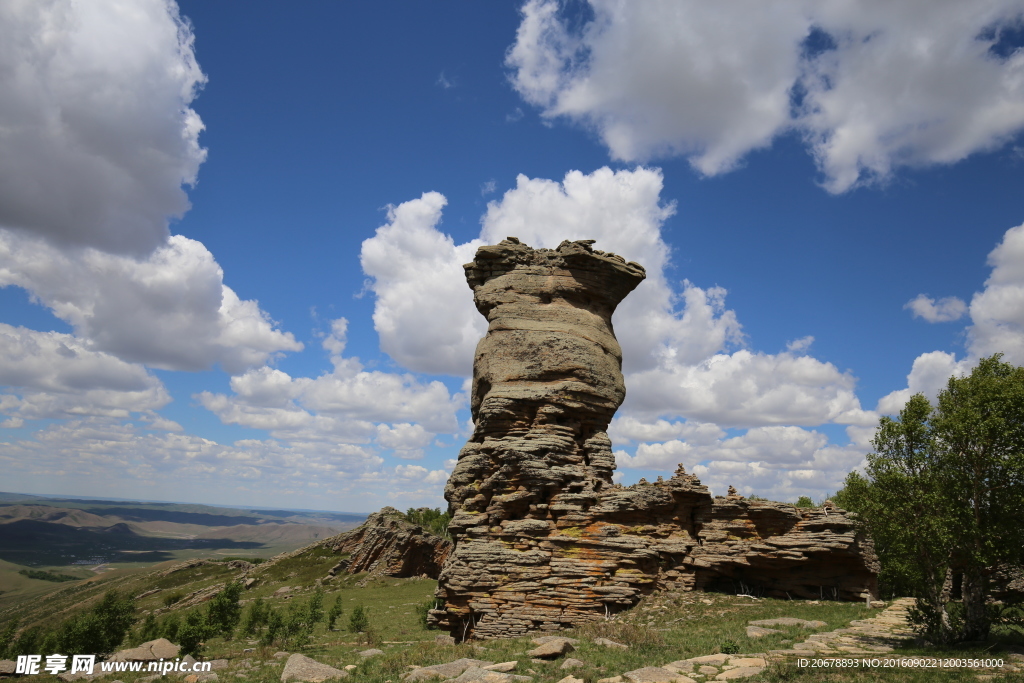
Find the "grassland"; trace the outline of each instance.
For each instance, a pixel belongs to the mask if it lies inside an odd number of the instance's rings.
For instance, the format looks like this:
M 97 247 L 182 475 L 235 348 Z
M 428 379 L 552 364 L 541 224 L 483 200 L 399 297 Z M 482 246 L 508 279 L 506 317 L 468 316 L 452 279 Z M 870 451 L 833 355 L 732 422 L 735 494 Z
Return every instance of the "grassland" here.
M 416 610 L 431 598 L 437 583 L 426 578 L 397 579 L 354 575 L 322 582 L 327 607 L 340 597 L 344 611 L 334 631 L 319 623 L 309 644 L 299 648 L 278 643 L 265 647 L 240 635 L 229 641 L 217 636 L 205 643 L 204 658 L 228 658 L 231 667 L 219 674 L 220 679 L 270 683 L 279 681 L 284 661 L 273 656 L 279 650 L 298 651 L 331 666 L 355 665 L 348 680 L 357 683 L 397 683 L 410 666 L 425 666 L 467 657 L 495 662 L 518 661 L 515 673 L 532 676 L 536 683 L 555 683 L 571 672 L 559 669 L 561 661 L 536 663 L 526 652 L 534 646 L 527 638 L 451 645 L 434 642 L 438 632 L 425 629 Z M 817 601 L 754 600 L 746 597 L 709 593 L 664 594 L 649 595 L 635 609 L 565 634 L 581 641 L 572 655 L 587 665 L 570 673 L 588 683 L 642 667 L 719 652 L 730 645 L 747 654 L 786 648 L 815 632 L 830 631 L 879 613 L 860 604 Z M 206 606 L 185 606 L 189 594 L 237 579 L 242 572 L 223 562 L 212 562 L 168 573 L 171 562 L 146 570 L 118 570 L 58 590 L 0 612 L 0 624 L 17 615 L 25 624 L 54 622 L 94 602 L 109 588 L 138 596 L 139 613 L 154 612 L 160 620 Z M 258 596 L 281 610 L 305 603 L 339 557 L 323 544 L 317 544 L 247 572 L 259 581 L 242 596 L 245 605 Z M 934 671 L 909 670 L 823 671 L 776 663 L 751 680 L 814 683 L 829 681 L 976 681 L 979 672 L 970 670 Z M 758 639 L 746 638 L 748 621 L 782 616 L 824 621 L 827 625 L 815 631 L 793 628 Z M 909 645 L 893 654 L 906 655 L 1008 656 L 1008 643 L 992 643 L 946 653 L 917 649 Z M 357 604 L 369 609 L 370 628 L 362 634 L 351 633 L 344 627 Z M 592 642 L 595 637 L 606 637 L 631 646 L 624 651 L 599 647 Z M 358 653 L 372 646 L 385 653 L 365 659 Z M 117 674 L 126 683 L 141 679 L 145 674 Z M 44 675 L 33 680 L 57 680 Z

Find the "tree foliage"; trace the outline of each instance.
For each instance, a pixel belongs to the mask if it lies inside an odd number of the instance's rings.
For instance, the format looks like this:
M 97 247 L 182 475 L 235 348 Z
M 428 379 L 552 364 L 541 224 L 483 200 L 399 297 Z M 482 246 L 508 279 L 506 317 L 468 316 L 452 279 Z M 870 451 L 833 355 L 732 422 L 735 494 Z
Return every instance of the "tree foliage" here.
M 1024 448 L 1024 369 L 1002 362 L 999 355 L 983 359 L 969 376 L 950 379 L 934 407 L 922 394 L 911 397 L 897 418 L 882 417 L 864 477 L 852 472 L 836 503 L 861 514 L 873 537 L 882 565 L 880 580 L 884 593 L 913 595 L 919 599 L 915 618 L 920 630 L 933 640 L 945 643 L 986 638 L 992 623 L 992 609 L 986 605 L 992 575 L 998 566 L 1024 562 Z
M 450 538 L 448 531 L 448 524 L 452 516 L 447 512 L 443 512 L 438 508 L 432 508 L 423 507 L 421 508 L 410 508 L 404 515 L 405 519 L 410 522 L 421 526 L 435 534 L 446 538 Z

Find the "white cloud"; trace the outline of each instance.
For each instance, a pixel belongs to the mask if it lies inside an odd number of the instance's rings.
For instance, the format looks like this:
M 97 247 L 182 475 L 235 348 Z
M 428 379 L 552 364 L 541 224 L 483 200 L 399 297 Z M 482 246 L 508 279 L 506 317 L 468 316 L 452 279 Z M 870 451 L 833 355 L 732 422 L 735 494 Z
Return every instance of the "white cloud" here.
M 303 347 L 291 334 L 279 331 L 255 301 L 241 300 L 223 281 L 223 271 L 203 244 L 176 234 L 145 257 L 115 255 L 91 248 L 76 249 L 58 248 L 40 239 L 0 230 L 0 286 L 18 285 L 74 327 L 76 335 L 97 350 L 110 353 L 122 359 L 164 369 L 199 370 L 218 364 L 233 374 L 264 363 L 283 351 L 297 351 Z
M 712 442 L 724 436 L 725 432 L 717 425 L 690 421 L 672 422 L 662 419 L 658 419 L 652 422 L 646 422 L 631 415 L 623 415 L 613 419 L 608 430 L 609 437 L 617 444 L 646 441 L 667 441 L 671 439 L 683 439 L 689 442 L 704 443 Z
M 215 500 L 228 504 L 252 504 L 253 500 L 275 500 L 277 505 L 323 509 L 376 510 L 396 496 L 414 499 L 415 504 L 440 504 L 440 484 L 446 479 L 442 470 L 383 468 L 384 460 L 365 445 L 320 441 L 282 443 L 273 439 L 262 440 L 248 439 L 225 445 L 193 435 L 150 431 L 118 419 L 94 418 L 68 420 L 36 432 L 32 438 L 5 442 L 0 450 L 0 468 L 11 485 L 29 482 L 52 489 L 56 477 L 75 482 L 73 492 L 91 495 L 117 495 L 131 490 L 136 497 L 169 500 Z
M 445 198 L 433 192 L 389 210 L 389 223 L 363 244 L 362 263 L 377 297 L 374 320 L 386 352 L 411 370 L 469 375 L 474 346 L 485 331 L 484 318 L 474 309 L 461 264 L 470 261 L 477 247 L 514 235 L 533 247 L 554 248 L 563 240 L 596 239 L 597 247 L 643 264 L 649 277 L 618 306 L 613 321 L 623 353 L 628 397 L 621 415 L 650 419 L 674 417 L 726 425 L 865 423 L 878 419 L 862 410 L 853 391 L 855 379 L 831 365 L 806 356 L 728 351 L 745 340 L 734 312 L 725 308 L 725 289 L 718 287 L 703 289 L 685 280 L 676 287 L 666 278 L 671 252 L 661 236 L 661 225 L 676 209 L 661 203 L 662 175 L 656 168 L 617 172 L 604 167 L 589 174 L 571 170 L 561 182 L 518 176 L 516 186 L 488 205 L 479 239 L 460 245 L 437 230 Z
M 792 129 L 802 134 L 825 177 L 825 188 L 840 193 L 862 182 L 888 178 L 897 166 L 956 162 L 974 152 L 998 147 L 1024 126 L 1024 51 L 1001 57 L 990 52 L 1000 29 L 1017 23 L 1024 11 L 1017 0 L 965 4 L 954 0 L 905 0 L 849 3 L 842 0 L 720 3 L 697 0 L 651 0 L 647 2 L 589 0 L 593 18 L 584 24 L 564 18 L 556 0 L 530 0 L 522 7 L 523 19 L 507 58 L 516 90 L 548 119 L 564 117 L 594 129 L 615 159 L 633 161 L 684 154 L 701 173 L 712 175 L 730 170 L 750 151 L 770 145 L 775 137 Z
M 306 440 L 366 443 L 375 438 L 384 447 L 401 451 L 400 457 L 421 457 L 415 451 L 424 448 L 438 432 L 455 433 L 459 428 L 456 413 L 462 402 L 462 395 L 451 396 L 441 381 L 422 383 L 411 375 L 364 370 L 357 358 L 343 358 L 347 320 L 332 321 L 332 332 L 323 341 L 324 348 L 330 352 L 333 370 L 316 378 L 293 377 L 280 370 L 265 366 L 253 369 L 231 379 L 232 396 L 203 391 L 195 396 L 204 407 L 213 412 L 224 422 L 270 431 L 272 436 L 289 441 Z
M 1002 240 L 987 257 L 992 270 L 983 290 L 973 296 L 968 311 L 972 324 L 967 327 L 967 356 L 957 361 L 955 354 L 939 351 L 921 354 L 914 360 L 906 388 L 894 391 L 880 399 L 877 409 L 880 413 L 895 414 L 903 407 L 912 395 L 923 392 L 933 403 L 951 376 L 964 376 L 974 368 L 980 358 L 1002 352 L 1004 362 L 1024 365 L 1024 224 L 1007 230 Z M 918 297 L 909 307 L 923 297 Z
M 471 373 L 473 350 L 486 329 L 485 321 L 475 310 L 462 267 L 473 255 L 482 242 L 476 241 L 456 246 L 451 238 L 436 230 L 446 199 L 437 192 L 427 192 L 420 198 L 388 209 L 388 223 L 377 229 L 375 236 L 363 242 L 360 258 L 363 270 L 371 278 L 370 287 L 376 296 L 374 323 L 381 340 L 381 348 L 404 367 L 414 371 L 465 376 Z
M 656 368 L 633 374 L 629 378 L 627 398 L 622 410 L 627 414 L 651 418 L 666 415 L 680 415 L 700 421 L 733 426 L 788 424 L 814 425 L 829 422 L 860 424 L 878 420 L 873 414 L 862 410 L 854 392 L 855 378 L 831 365 L 807 356 L 797 356 L 787 353 L 772 355 L 741 350 L 728 355 L 717 354 L 695 365 L 667 362 Z
M 658 443 L 639 444 L 633 457 L 621 450 L 616 452 L 616 460 L 619 467 L 661 470 L 669 475 L 680 463 L 697 476 L 717 494 L 724 494 L 728 486 L 733 485 L 744 495 L 758 495 L 777 500 L 794 500 L 802 494 L 817 498 L 826 492 L 837 490 L 848 472 L 863 465 L 864 455 L 869 449 L 864 443 L 855 443 L 848 446 L 834 446 L 824 434 L 794 426 L 768 426 L 749 429 L 742 435 L 698 442 L 674 440 Z
M 915 318 L 921 318 L 931 323 L 956 321 L 961 318 L 967 310 L 966 304 L 957 297 L 947 297 L 936 300 L 924 294 L 920 294 L 903 307 L 911 310 Z
M 1007 230 L 1002 241 L 988 256 L 988 262 L 993 268 L 983 291 L 974 295 L 970 307 L 971 326 L 968 330 L 968 346 L 970 355 L 978 359 L 996 353 L 1004 353 L 1004 361 L 1020 365 L 1024 363 L 1024 224 Z
M 189 205 L 181 184 L 192 184 L 207 152 L 197 142 L 204 125 L 189 105 L 206 79 L 195 60 L 191 28 L 180 20 L 177 7 L 171 0 L 35 0 L 0 4 L 0 162 L 0 226 L 32 232 L 57 243 L 96 247 L 111 252 L 143 254 L 163 243 L 168 236 L 167 217 L 181 215 Z
M 419 424 L 405 423 L 400 423 L 391 426 L 384 424 L 378 424 L 376 442 L 384 448 L 392 449 L 396 457 L 407 459 L 421 459 L 424 455 L 423 449 L 429 445 L 436 435 Z
M 810 335 L 788 342 L 785 349 L 791 353 L 798 353 L 806 351 L 811 346 L 816 339 Z
M 92 350 L 72 335 L 53 332 L 40 332 L 0 323 L 0 385 L 15 393 L 3 395 L 0 401 L 0 413 L 10 417 L 10 426 L 19 426 L 27 419 L 79 417 L 89 415 L 127 417 L 131 412 L 156 410 L 170 402 L 170 397 L 161 382 L 139 365 L 127 363 L 109 354 Z

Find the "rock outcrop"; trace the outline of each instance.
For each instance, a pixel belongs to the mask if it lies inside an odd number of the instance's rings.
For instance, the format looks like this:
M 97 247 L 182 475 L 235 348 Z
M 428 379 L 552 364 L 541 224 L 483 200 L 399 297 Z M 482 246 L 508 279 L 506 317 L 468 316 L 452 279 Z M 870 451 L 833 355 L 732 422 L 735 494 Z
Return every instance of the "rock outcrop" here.
M 344 572 L 355 574 L 362 572 L 397 577 L 408 577 L 425 575 L 437 579 L 440 569 L 452 547 L 450 541 L 434 534 L 418 525 L 408 522 L 400 511 L 390 507 L 386 507 L 368 516 L 366 522 L 358 528 L 333 538 L 331 546 L 334 552 L 349 555 L 330 571 L 331 576 Z
M 735 494 L 713 499 L 705 486 L 681 467 L 671 479 L 624 488 L 612 484 L 614 458 L 606 428 L 625 395 L 620 350 L 610 322 L 616 305 L 646 277 L 642 266 L 592 248 L 593 241 L 564 242 L 556 249 L 533 249 L 511 237 L 497 245 L 481 247 L 465 271 L 478 309 L 490 322 L 486 337 L 477 346 L 471 400 L 475 431 L 462 451 L 444 492 L 454 516 L 448 527 L 455 544 L 442 569 L 437 594 L 444 606 L 429 613 L 431 621 L 460 639 L 516 636 L 534 630 L 554 631 L 626 609 L 655 589 L 726 589 L 765 595 L 862 600 L 876 593 L 877 562 L 868 539 L 860 536 L 851 517 L 836 509 L 799 510 L 789 505 L 747 500 Z

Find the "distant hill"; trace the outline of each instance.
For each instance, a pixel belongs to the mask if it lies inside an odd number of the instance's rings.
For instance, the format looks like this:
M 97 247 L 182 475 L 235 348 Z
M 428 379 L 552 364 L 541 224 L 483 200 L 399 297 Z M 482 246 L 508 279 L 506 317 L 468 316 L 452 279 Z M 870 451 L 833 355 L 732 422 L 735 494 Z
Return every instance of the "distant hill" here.
M 203 556 L 239 555 L 265 557 L 292 550 L 358 526 L 365 520 L 366 515 L 312 511 L 240 509 L 189 504 L 157 503 L 34 496 L 25 494 L 0 493 L 0 561 L 12 564 L 11 571 L 0 572 L 0 593 L 48 590 L 53 588 L 37 585 L 47 583 L 16 574 L 23 568 L 56 570 L 93 568 L 85 575 L 92 575 L 111 566 L 144 567 L 160 562 Z

